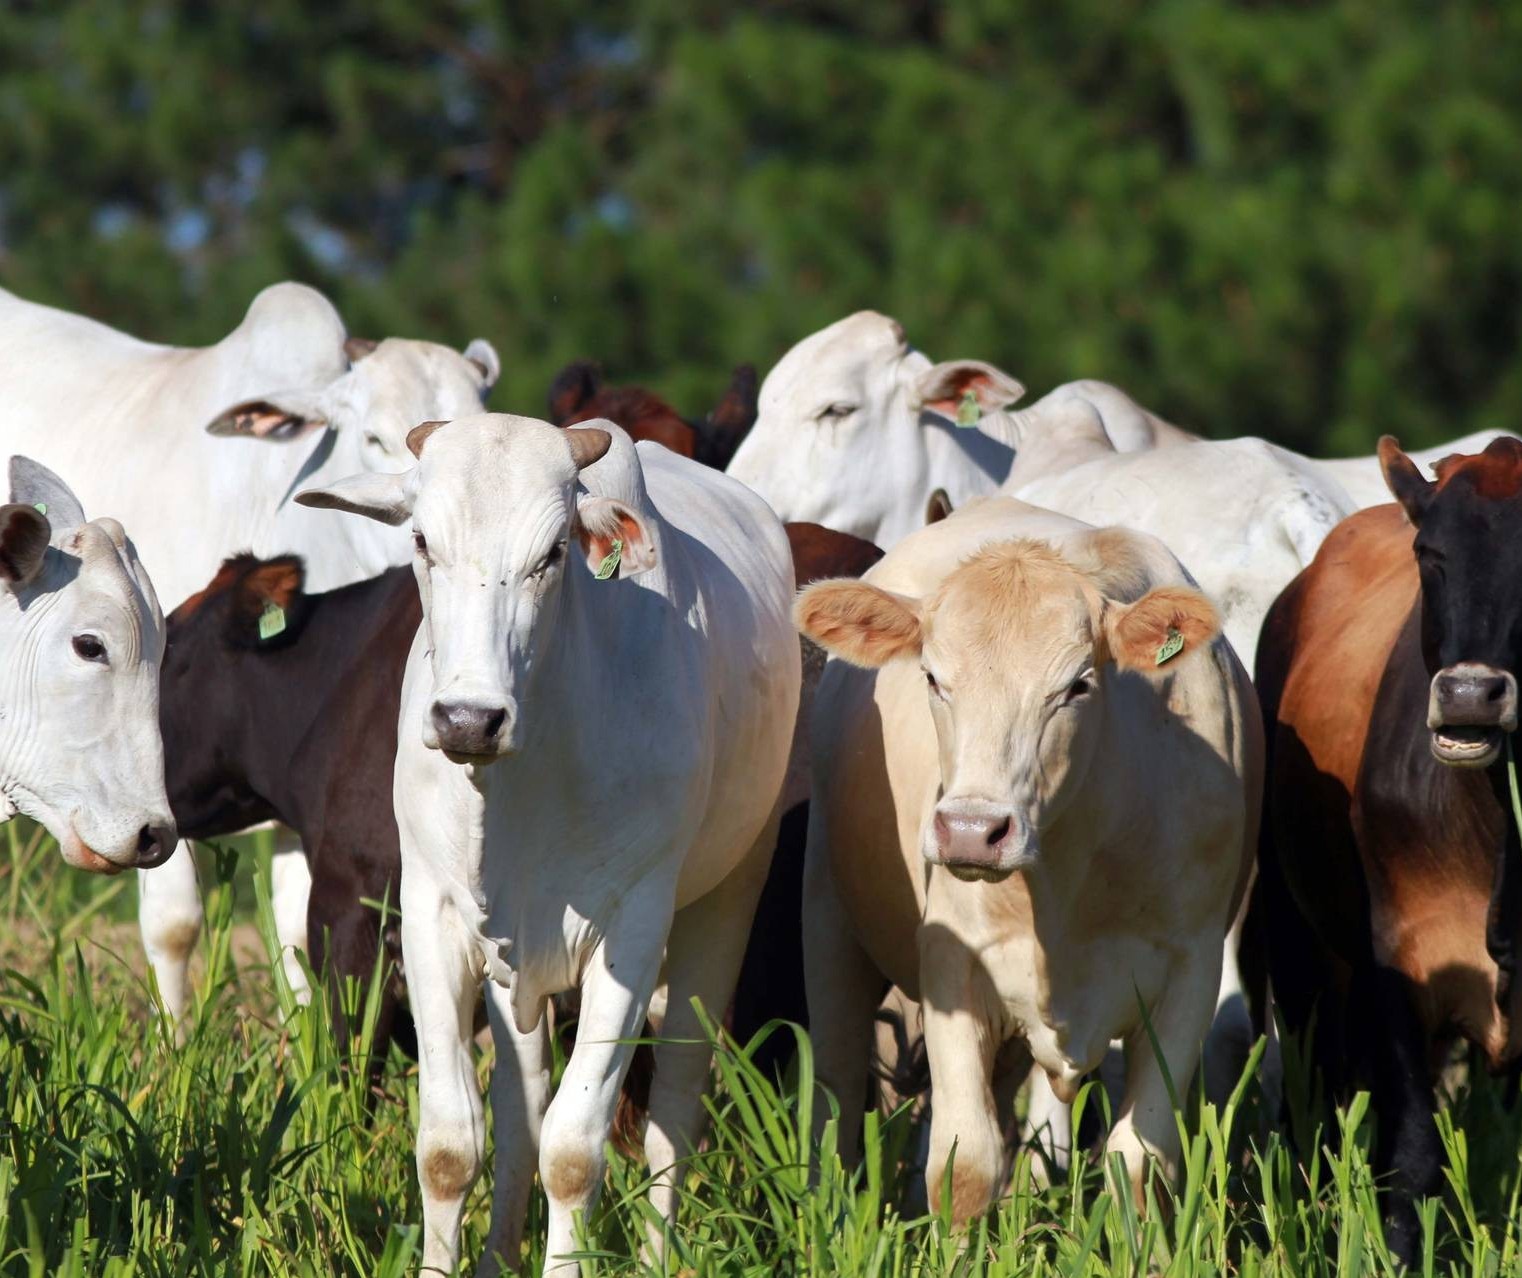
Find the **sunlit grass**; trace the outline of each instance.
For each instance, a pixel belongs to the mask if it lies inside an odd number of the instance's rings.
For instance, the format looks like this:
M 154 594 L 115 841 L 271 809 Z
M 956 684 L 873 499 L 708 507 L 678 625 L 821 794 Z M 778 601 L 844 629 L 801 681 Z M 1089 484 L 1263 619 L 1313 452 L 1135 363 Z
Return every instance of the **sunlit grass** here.
M 194 1018 L 182 1047 L 154 1019 L 135 932 L 132 878 L 95 880 L 63 868 L 49 840 L 14 822 L 0 840 L 0 1274 L 37 1275 L 400 1275 L 417 1269 L 419 1211 L 410 1140 L 417 1107 L 415 1067 L 393 1050 L 373 1096 L 363 1073 L 344 1070 L 323 1002 L 297 1007 L 278 964 L 267 887 L 267 848 L 206 856 L 207 933 L 198 962 Z M 1294 1102 L 1303 1162 L 1266 1120 L 1255 1079 L 1248 1075 L 1224 1109 L 1186 1101 L 1181 1183 L 1145 1213 L 1111 1189 L 1102 1159 L 1079 1159 L 1060 1184 L 1037 1189 L 1024 1151 L 1000 1207 L 964 1234 L 950 1228 L 944 1193 L 931 1191 L 929 1215 L 908 1211 L 918 1135 L 910 1112 L 868 1117 L 861 1170 L 842 1169 L 831 1122 L 816 1145 L 810 1105 L 818 1105 L 807 1038 L 801 1036 L 796 1078 L 781 1091 L 728 1042 L 717 1056 L 711 1140 L 687 1162 L 678 1223 L 670 1235 L 664 1271 L 672 1274 L 965 1275 L 1382 1275 L 1396 1272 L 1380 1233 L 1379 1203 L 1369 1161 L 1372 1120 L 1364 1097 L 1339 1114 L 1339 1132 L 1317 1132 L 1308 1093 Z M 1450 1189 L 1422 1208 L 1428 1241 L 1423 1274 L 1519 1274 L 1519 1116 L 1504 1109 L 1499 1088 L 1484 1078 L 1459 1084 L 1441 1121 Z M 645 1229 L 644 1168 L 615 1156 L 602 1206 L 587 1233 L 584 1269 L 636 1273 Z M 358 1051 L 367 1047 L 379 976 L 348 994 Z M 466 1210 L 465 1254 L 480 1256 L 490 1198 L 484 1177 Z M 542 1233 L 543 1201 L 535 1198 L 528 1237 Z M 1088 1088 L 1079 1104 L 1104 1111 L 1103 1092 Z

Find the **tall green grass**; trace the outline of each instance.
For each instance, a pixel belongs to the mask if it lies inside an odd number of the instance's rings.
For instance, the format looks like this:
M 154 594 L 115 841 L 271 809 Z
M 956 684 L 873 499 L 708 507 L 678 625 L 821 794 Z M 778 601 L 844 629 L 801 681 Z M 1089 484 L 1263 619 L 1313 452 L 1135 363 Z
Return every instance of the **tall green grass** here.
M 248 874 L 265 857 L 224 852 L 207 859 L 207 931 L 192 1022 L 180 1046 L 156 1019 L 132 925 L 131 879 L 96 881 L 63 869 L 49 841 L 14 823 L 0 842 L 0 1270 L 1 1275 L 399 1275 L 417 1270 L 420 1219 L 410 1141 L 417 1105 L 415 1068 L 393 1051 L 374 1096 L 363 1073 L 344 1069 L 324 1001 L 297 1007 L 278 964 L 265 874 Z M 1301 1107 L 1302 1160 L 1268 1122 L 1251 1073 L 1221 1110 L 1190 1099 L 1179 1116 L 1185 1146 L 1180 1183 L 1145 1213 L 1111 1189 L 1102 1159 L 1082 1159 L 1053 1187 L 1036 1188 L 1029 1152 L 1018 1157 L 1011 1192 L 989 1216 L 961 1234 L 951 1228 L 943 1194 L 932 1190 L 928 1215 L 908 1211 L 918 1135 L 911 1112 L 869 1116 L 860 1170 L 842 1168 L 831 1120 L 816 1146 L 811 1107 L 830 1103 L 813 1089 L 809 1040 L 800 1034 L 797 1078 L 780 1092 L 738 1047 L 721 1039 L 711 1100 L 712 1138 L 687 1162 L 678 1222 L 669 1237 L 664 1273 L 688 1275 L 1212 1275 L 1383 1275 L 1397 1272 L 1383 1242 L 1369 1152 L 1372 1122 L 1364 1097 L 1339 1114 L 1336 1133 L 1317 1132 Z M 1422 1207 L 1428 1242 L 1421 1272 L 1473 1276 L 1521 1274 L 1518 1154 L 1522 1117 L 1505 1111 L 1497 1087 L 1484 1078 L 1459 1085 L 1441 1117 L 1449 1190 Z M 645 1229 L 644 1168 L 615 1156 L 602 1204 L 585 1237 L 585 1271 L 635 1273 Z M 465 1213 L 465 1254 L 479 1256 L 488 1219 L 485 1177 Z M 361 1050 L 373 1023 L 377 975 L 347 995 Z M 528 1237 L 542 1233 L 543 1201 L 534 1202 Z M 1104 1110 L 1103 1092 L 1089 1088 L 1079 1106 Z

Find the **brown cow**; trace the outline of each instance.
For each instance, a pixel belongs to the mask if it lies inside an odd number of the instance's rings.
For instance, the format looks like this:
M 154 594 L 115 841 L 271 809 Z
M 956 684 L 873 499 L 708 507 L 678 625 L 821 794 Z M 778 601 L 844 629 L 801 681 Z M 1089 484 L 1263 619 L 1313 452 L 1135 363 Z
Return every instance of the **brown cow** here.
M 651 440 L 715 469 L 723 470 L 754 422 L 757 410 L 757 375 L 753 366 L 746 364 L 734 368 L 731 383 L 715 409 L 705 417 L 688 421 L 658 396 L 640 386 L 611 387 L 604 384 L 600 367 L 591 361 L 576 361 L 562 369 L 552 383 L 548 398 L 549 420 L 561 427 L 604 417 L 622 426 L 635 440 Z
M 1522 844 L 1511 816 L 1504 745 L 1517 720 L 1516 671 L 1522 656 L 1522 459 L 1522 442 L 1503 436 L 1478 455 L 1448 457 L 1432 483 L 1387 436 L 1378 450 L 1387 483 L 1400 504 L 1365 509 L 1342 522 L 1268 612 L 1258 650 L 1257 679 L 1269 735 L 1269 776 L 1257 902 L 1275 994 L 1288 1027 L 1301 1032 L 1314 1022 L 1314 1051 L 1334 1095 L 1368 1084 L 1379 1117 L 1375 1171 L 1392 1185 L 1385 1222 L 1392 1250 L 1412 1264 L 1421 1241 L 1413 1199 L 1440 1191 L 1442 1149 L 1433 1119 L 1433 1075 L 1454 1040 L 1467 1039 L 1496 1071 L 1518 1058 L 1516 947 L 1522 904 Z

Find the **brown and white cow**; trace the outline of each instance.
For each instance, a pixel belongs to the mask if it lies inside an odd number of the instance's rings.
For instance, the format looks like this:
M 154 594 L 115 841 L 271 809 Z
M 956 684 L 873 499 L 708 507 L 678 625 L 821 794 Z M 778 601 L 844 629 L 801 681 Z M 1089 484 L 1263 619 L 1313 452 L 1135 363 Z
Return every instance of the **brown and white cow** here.
M 846 1100 L 861 1096 L 874 1013 L 885 977 L 922 1002 L 935 1103 L 927 1181 L 933 1196 L 954 1149 L 952 1212 L 960 1223 L 984 1210 L 1000 1190 L 1005 1153 L 1000 1102 L 1035 1060 L 1066 1100 L 1116 1037 L 1126 1041 L 1126 1092 L 1108 1147 L 1123 1154 L 1139 1192 L 1148 1153 L 1171 1175 L 1180 1145 L 1166 1083 L 1146 1036 L 1149 1020 L 1173 1080 L 1191 1076 L 1214 1009 L 1224 935 L 1245 882 L 1261 787 L 1261 731 L 1247 675 L 1218 630 L 1217 614 L 1158 540 L 1138 533 L 1093 527 L 1010 499 L 989 499 L 905 538 L 860 582 L 823 582 L 802 593 L 795 612 L 801 629 L 832 652 L 814 714 L 815 790 L 807 856 L 804 929 L 810 1004 L 820 1078 Z M 855 1148 L 861 1107 L 846 1103 L 840 1144 Z
M 1437 464 L 1437 481 L 1429 481 L 1388 436 L 1378 452 L 1397 503 L 1363 510 L 1338 525 L 1309 567 L 1286 588 L 1265 619 L 1257 666 L 1271 765 L 1256 898 L 1276 1000 L 1291 1030 L 1315 1025 L 1313 1049 L 1334 1095 L 1368 1085 L 1379 1118 L 1375 1171 L 1392 1186 L 1385 1222 L 1392 1249 L 1409 1264 L 1421 1240 L 1413 1199 L 1441 1190 L 1442 1150 L 1432 1115 L 1434 1071 L 1455 1039 L 1468 1040 L 1498 1070 L 1519 1058 L 1517 940 L 1522 918 L 1522 843 L 1510 811 L 1505 744 L 1517 721 L 1517 673 L 1522 652 L 1522 441 L 1498 438 L 1476 456 L 1455 455 Z

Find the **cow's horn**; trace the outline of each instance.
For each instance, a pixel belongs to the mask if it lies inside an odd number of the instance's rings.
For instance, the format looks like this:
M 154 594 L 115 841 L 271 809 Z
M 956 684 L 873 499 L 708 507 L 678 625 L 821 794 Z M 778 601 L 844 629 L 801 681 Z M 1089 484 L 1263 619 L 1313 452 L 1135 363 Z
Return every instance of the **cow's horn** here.
M 612 437 L 608 431 L 595 427 L 572 427 L 565 431 L 571 450 L 573 462 L 578 470 L 582 469 L 603 457 L 611 447 Z

